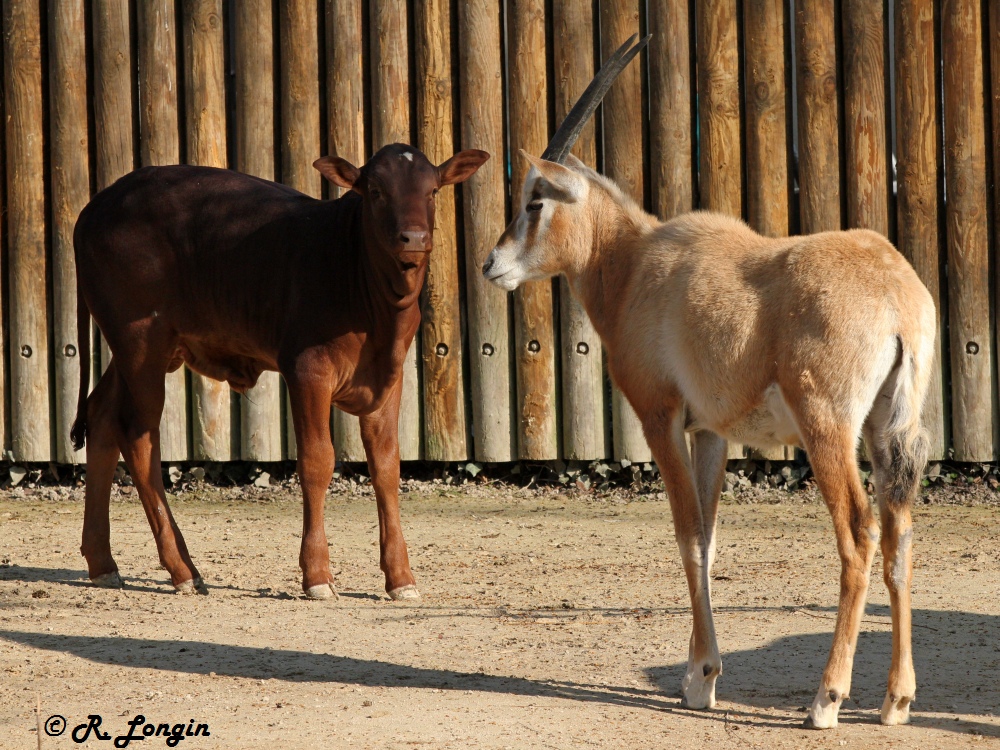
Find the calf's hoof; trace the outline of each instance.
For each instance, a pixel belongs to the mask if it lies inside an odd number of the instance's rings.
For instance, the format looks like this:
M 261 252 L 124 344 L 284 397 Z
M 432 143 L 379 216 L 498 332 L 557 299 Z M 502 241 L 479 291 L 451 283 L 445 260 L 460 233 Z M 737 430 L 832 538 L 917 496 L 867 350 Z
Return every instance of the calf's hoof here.
M 803 728 L 816 729 L 826 729 L 835 728 L 838 724 L 839 708 L 845 697 L 832 690 L 828 691 L 821 689 L 810 709 L 806 718 L 803 723 Z
M 307 598 L 317 600 L 336 599 L 338 596 L 331 583 L 324 583 L 305 588 L 305 594 Z
M 716 703 L 715 690 L 717 677 L 721 674 L 721 668 L 714 668 L 708 664 L 697 667 L 690 667 L 682 682 L 682 707 L 699 710 L 715 708 Z
M 98 587 L 104 588 L 121 589 L 124 585 L 123 581 L 118 570 L 99 575 L 90 579 L 92 584 Z
M 175 589 L 176 593 L 184 595 L 200 594 L 204 595 L 208 595 L 208 590 L 201 576 L 195 578 L 175 585 Z
M 881 711 L 881 724 L 891 726 L 908 724 L 910 720 L 910 705 L 914 696 L 897 696 L 887 693 Z
M 415 600 L 420 599 L 420 595 L 416 585 L 410 584 L 392 590 L 388 592 L 389 597 L 394 601 L 409 600 Z

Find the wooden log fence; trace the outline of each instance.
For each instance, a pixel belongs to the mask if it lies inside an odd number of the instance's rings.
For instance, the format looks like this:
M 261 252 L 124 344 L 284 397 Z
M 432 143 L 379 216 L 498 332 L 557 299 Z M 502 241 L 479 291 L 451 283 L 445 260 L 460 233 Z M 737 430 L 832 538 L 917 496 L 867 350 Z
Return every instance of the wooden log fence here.
M 663 219 L 697 208 L 728 212 L 770 237 L 860 226 L 886 234 L 911 262 L 938 304 L 940 326 L 932 388 L 924 411 L 934 457 L 976 462 L 997 460 L 996 273 L 1000 232 L 1000 6 L 988 0 L 843 0 L 745 0 L 740 4 L 711 0 L 233 0 L 2 0 L 0 56 L 0 446 L 8 460 L 81 464 L 68 439 L 80 383 L 72 232 L 77 214 L 93 194 L 139 166 L 182 162 L 231 168 L 285 183 L 314 197 L 339 197 L 310 166 L 323 153 L 336 153 L 359 165 L 387 142 L 410 142 L 438 164 L 461 148 L 485 148 L 493 158 L 466 183 L 438 195 L 435 243 L 422 302 L 423 323 L 405 366 L 400 428 L 402 460 L 454 461 L 651 460 L 638 420 L 608 379 L 599 339 L 565 281 L 535 282 L 510 295 L 482 281 L 478 268 L 520 203 L 527 163 L 518 152 L 538 153 L 607 54 L 632 33 L 653 33 L 651 44 L 619 80 L 573 150 L 579 158 L 614 178 L 630 196 Z M 295 458 L 295 440 L 280 377 L 271 373 L 241 398 L 219 384 L 182 369 L 169 377 L 161 437 L 166 461 L 277 461 Z M 338 459 L 364 460 L 357 419 L 337 412 L 331 416 Z M 110 353 L 95 330 L 92 383 L 110 364 Z

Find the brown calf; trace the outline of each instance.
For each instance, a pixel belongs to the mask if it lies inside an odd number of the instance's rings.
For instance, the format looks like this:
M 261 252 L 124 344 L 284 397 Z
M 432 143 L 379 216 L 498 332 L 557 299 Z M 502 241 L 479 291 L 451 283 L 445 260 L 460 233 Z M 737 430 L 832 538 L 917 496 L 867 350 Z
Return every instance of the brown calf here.
M 122 585 L 110 548 L 109 495 L 120 451 L 128 465 L 154 535 L 160 559 L 178 592 L 207 592 L 166 503 L 160 465 L 159 427 L 164 401 L 164 376 L 184 364 L 241 392 L 253 387 L 263 370 L 279 371 L 288 385 L 305 509 L 300 557 L 304 591 L 313 599 L 334 596 L 323 517 L 324 498 L 335 467 L 329 424 L 331 404 L 360 417 L 362 438 L 376 495 L 380 530 L 380 563 L 387 592 L 394 598 L 418 597 L 401 529 L 398 505 L 398 421 L 403 361 L 420 321 L 418 298 L 424 281 L 434 225 L 434 196 L 440 187 L 464 181 L 490 157 L 485 151 L 463 151 L 435 168 L 418 149 L 398 144 L 384 147 L 360 170 L 341 158 L 325 156 L 313 165 L 330 181 L 351 191 L 336 201 L 319 201 L 285 186 L 226 170 L 186 166 L 150 167 L 131 173 L 97 195 L 81 213 L 75 231 L 81 362 L 80 404 L 72 435 L 78 449 L 88 443 L 86 500 L 82 547 L 91 580 L 102 586 Z M 88 313 L 93 315 L 114 356 L 89 397 Z

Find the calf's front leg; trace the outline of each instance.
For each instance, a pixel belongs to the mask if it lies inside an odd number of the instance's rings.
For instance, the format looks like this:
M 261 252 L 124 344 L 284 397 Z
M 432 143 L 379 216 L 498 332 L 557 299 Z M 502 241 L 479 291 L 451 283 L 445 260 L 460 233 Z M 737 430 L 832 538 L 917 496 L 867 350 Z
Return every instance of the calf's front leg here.
M 335 468 L 335 456 L 330 430 L 330 416 L 332 392 L 328 377 L 300 377 L 296 374 L 285 375 L 292 412 L 297 445 L 297 469 L 303 492 L 303 529 L 299 563 L 303 573 L 302 589 L 308 597 L 314 599 L 328 599 L 336 596 L 324 523 L 324 500 Z
M 410 566 L 406 545 L 402 531 L 399 511 L 398 492 L 400 472 L 398 434 L 398 420 L 402 381 L 400 380 L 394 387 L 386 402 L 378 411 L 360 418 L 360 429 L 377 502 L 380 536 L 380 566 L 385 576 L 385 589 L 391 598 L 396 600 L 420 598 Z

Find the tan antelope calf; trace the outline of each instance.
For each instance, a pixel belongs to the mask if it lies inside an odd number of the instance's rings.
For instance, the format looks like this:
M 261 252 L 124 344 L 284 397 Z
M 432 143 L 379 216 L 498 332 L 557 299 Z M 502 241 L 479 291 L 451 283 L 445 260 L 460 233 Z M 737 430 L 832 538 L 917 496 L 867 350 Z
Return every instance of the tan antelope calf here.
M 715 704 L 715 682 L 722 669 L 710 602 L 717 510 L 730 440 L 760 448 L 789 444 L 804 447 L 832 518 L 841 562 L 840 600 L 831 653 L 805 725 L 820 728 L 836 727 L 840 705 L 849 694 L 853 660 L 879 529 L 858 473 L 856 447 L 862 434 L 872 461 L 883 532 L 884 579 L 890 593 L 893 628 L 892 662 L 881 717 L 883 724 L 907 723 L 915 689 L 910 636 L 911 506 L 927 456 L 927 442 L 919 420 L 931 370 L 936 327 L 934 302 L 912 268 L 884 237 L 870 231 L 854 230 L 778 239 L 764 238 L 736 218 L 705 212 L 688 213 L 665 223 L 646 213 L 613 182 L 566 155 L 595 103 L 584 94 L 570 125 L 559 129 L 542 159 L 523 154 L 533 165 L 523 186 L 521 208 L 485 262 L 483 276 L 504 289 L 563 273 L 605 343 L 610 373 L 637 413 L 666 485 L 693 608 L 693 631 L 682 689 L 686 706 L 707 709 Z M 684 432 L 693 433 L 690 455 Z

